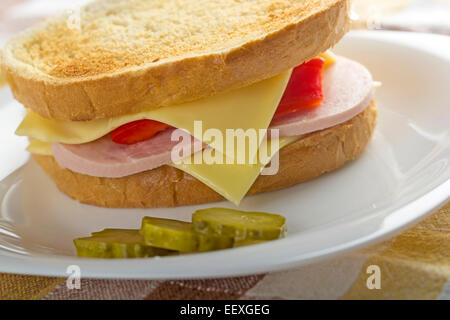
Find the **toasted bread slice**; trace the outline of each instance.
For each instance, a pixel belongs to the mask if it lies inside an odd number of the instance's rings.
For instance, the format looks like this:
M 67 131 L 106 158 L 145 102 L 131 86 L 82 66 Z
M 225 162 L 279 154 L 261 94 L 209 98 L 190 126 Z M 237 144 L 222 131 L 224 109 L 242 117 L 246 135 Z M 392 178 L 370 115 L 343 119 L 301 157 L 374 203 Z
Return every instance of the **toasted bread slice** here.
M 5 48 L 3 67 L 15 98 L 44 117 L 65 120 L 81 121 L 112 117 L 152 108 L 177 104 L 198 99 L 221 92 L 245 86 L 271 77 L 310 59 L 334 45 L 348 31 L 350 0 L 175 0 L 97 0 L 80 9 L 51 18 L 9 40 Z
M 3 72 L 1 68 L 0 69 L 0 88 L 4 86 L 4 84 L 5 86 L 7 82 L 6 80 L 6 76 L 4 72 Z M 0 49 L 0 64 L 1 66 L 1 62 L 3 58 L 3 50 Z
M 4 84 L 5 86 L 7 82 L 6 81 L 5 75 L 0 71 L 0 88 L 4 86 Z

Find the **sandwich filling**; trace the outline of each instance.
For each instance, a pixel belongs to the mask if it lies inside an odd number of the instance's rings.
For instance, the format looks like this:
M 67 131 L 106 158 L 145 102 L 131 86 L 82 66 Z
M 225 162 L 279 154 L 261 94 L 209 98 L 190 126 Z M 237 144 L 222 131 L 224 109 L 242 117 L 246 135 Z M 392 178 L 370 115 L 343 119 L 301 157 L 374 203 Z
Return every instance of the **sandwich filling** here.
M 303 135 L 335 126 L 349 120 L 364 110 L 370 103 L 373 97 L 373 80 L 368 70 L 357 62 L 327 54 L 297 68 L 251 86 L 198 101 L 111 119 L 76 122 L 45 119 L 30 111 L 18 129 L 16 134 L 31 137 L 29 152 L 53 156 L 60 166 L 75 172 L 97 177 L 114 178 L 124 177 L 166 165 L 170 165 L 190 174 L 235 204 L 239 203 L 274 155 L 282 148 L 298 139 Z M 263 136 L 260 140 L 259 149 L 268 148 L 256 164 L 227 164 L 215 165 L 182 161 L 174 163 L 170 154 L 179 141 L 172 141 L 173 132 L 178 128 L 191 135 L 190 139 L 182 141 L 193 145 L 189 157 L 221 150 L 223 157 L 236 157 L 235 150 L 221 145 L 214 138 L 208 139 L 195 130 L 194 122 L 202 120 L 203 130 L 216 129 L 225 137 L 227 129 L 253 129 L 257 130 L 278 129 L 277 144 L 261 144 Z M 319 79 L 313 72 L 319 68 L 324 70 Z

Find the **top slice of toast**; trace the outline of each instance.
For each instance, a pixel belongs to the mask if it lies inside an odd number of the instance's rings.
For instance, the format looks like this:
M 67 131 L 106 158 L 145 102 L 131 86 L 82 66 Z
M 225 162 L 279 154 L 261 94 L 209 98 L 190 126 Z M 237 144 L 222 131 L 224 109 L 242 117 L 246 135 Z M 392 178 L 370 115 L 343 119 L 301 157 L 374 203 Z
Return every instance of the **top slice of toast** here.
M 350 0 L 97 0 L 84 7 L 53 17 L 14 37 L 5 45 L 2 64 L 15 97 L 27 107 L 48 118 L 79 121 L 111 117 L 194 100 L 261 81 L 302 63 L 335 44 L 348 30 Z

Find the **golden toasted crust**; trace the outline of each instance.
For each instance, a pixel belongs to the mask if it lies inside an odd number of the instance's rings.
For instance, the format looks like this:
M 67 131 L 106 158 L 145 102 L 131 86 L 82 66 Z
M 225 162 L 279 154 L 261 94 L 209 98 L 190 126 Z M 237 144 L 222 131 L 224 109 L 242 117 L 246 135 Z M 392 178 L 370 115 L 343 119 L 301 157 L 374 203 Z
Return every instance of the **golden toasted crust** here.
M 184 16 L 182 24 L 169 13 L 169 9 L 163 7 L 164 18 L 171 27 L 164 29 L 167 35 L 182 33 L 173 39 L 166 35 L 162 42 L 160 31 L 149 25 L 151 19 L 131 20 L 139 13 L 138 8 L 133 9 L 131 2 L 117 0 L 101 1 L 87 12 L 81 32 L 67 28 L 67 16 L 58 16 L 10 40 L 5 48 L 3 66 L 15 98 L 44 117 L 77 121 L 98 119 L 139 112 L 145 109 L 172 105 L 195 100 L 221 92 L 245 86 L 271 77 L 310 59 L 333 46 L 348 31 L 350 0 L 262 0 L 257 3 L 225 0 L 207 0 L 204 5 L 213 4 L 208 13 L 200 10 L 198 1 L 152 1 L 132 0 L 133 3 L 159 5 L 178 3 L 184 4 Z M 229 7 L 233 10 L 227 15 L 219 13 Z M 114 13 L 123 6 L 125 16 Z M 142 12 L 156 14 L 153 7 Z M 210 12 L 217 12 L 217 17 L 210 16 Z M 219 17 L 224 17 L 225 21 L 218 21 Z M 127 40 L 132 34 L 134 41 Z M 245 7 L 251 3 L 256 7 Z M 206 22 L 214 26 L 203 26 Z
M 120 179 L 99 178 L 78 174 L 59 167 L 53 157 L 35 155 L 34 158 L 55 182 L 60 190 L 80 202 L 105 207 L 169 207 L 198 204 L 223 200 L 223 197 L 196 179 L 180 170 L 166 166 Z M 340 167 L 362 154 L 370 140 L 376 123 L 377 113 L 374 101 L 367 109 L 346 123 L 321 131 L 306 135 L 299 140 L 280 150 L 280 166 L 278 174 L 271 176 L 260 176 L 249 191 L 248 195 L 285 188 L 314 178 Z
M 4 86 L 5 84 L 6 86 L 6 78 L 5 74 L 0 67 L 0 88 Z M 3 58 L 2 59 L 3 55 L 3 50 L 0 49 L 0 64 L 1 66 L 1 62 Z

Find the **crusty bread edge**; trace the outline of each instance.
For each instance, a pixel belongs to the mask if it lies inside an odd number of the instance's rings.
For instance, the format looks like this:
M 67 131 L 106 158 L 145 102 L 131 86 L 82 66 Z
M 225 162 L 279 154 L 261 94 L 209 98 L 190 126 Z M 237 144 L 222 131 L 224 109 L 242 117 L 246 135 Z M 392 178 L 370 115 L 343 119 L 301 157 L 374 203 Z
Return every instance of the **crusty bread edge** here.
M 35 160 L 54 181 L 61 191 L 80 202 L 104 207 L 124 208 L 141 207 L 145 208 L 158 207 L 171 207 L 220 201 L 224 198 L 190 175 L 170 166 L 163 166 L 156 169 L 119 179 L 99 178 L 78 174 L 62 168 L 58 165 L 53 157 L 47 156 L 34 155 Z M 306 135 L 281 150 L 280 155 L 279 172 L 275 175 L 259 177 L 249 191 L 249 195 L 286 188 L 299 183 L 313 179 L 323 174 L 334 170 L 355 159 L 363 153 L 370 141 L 376 124 L 377 110 L 373 101 L 368 108 L 350 120 L 334 127 Z
M 6 76 L 2 69 L 0 67 L 0 88 L 7 84 L 6 77 Z M 3 49 L 0 48 L 0 66 L 2 65 L 3 57 Z
M 222 92 L 246 86 L 271 77 L 312 58 L 331 47 L 340 40 L 349 28 L 349 20 L 350 0 L 338 0 L 334 5 L 303 20 L 285 27 L 262 38 L 241 45 L 223 52 L 217 52 L 158 63 L 147 67 L 111 74 L 81 79 L 55 79 L 35 71 L 29 66 L 14 58 L 11 48 L 13 41 L 5 47 L 3 67 L 15 98 L 27 107 L 47 118 L 76 121 L 81 121 L 113 117 L 141 111 L 146 109 L 172 105 L 199 99 Z

